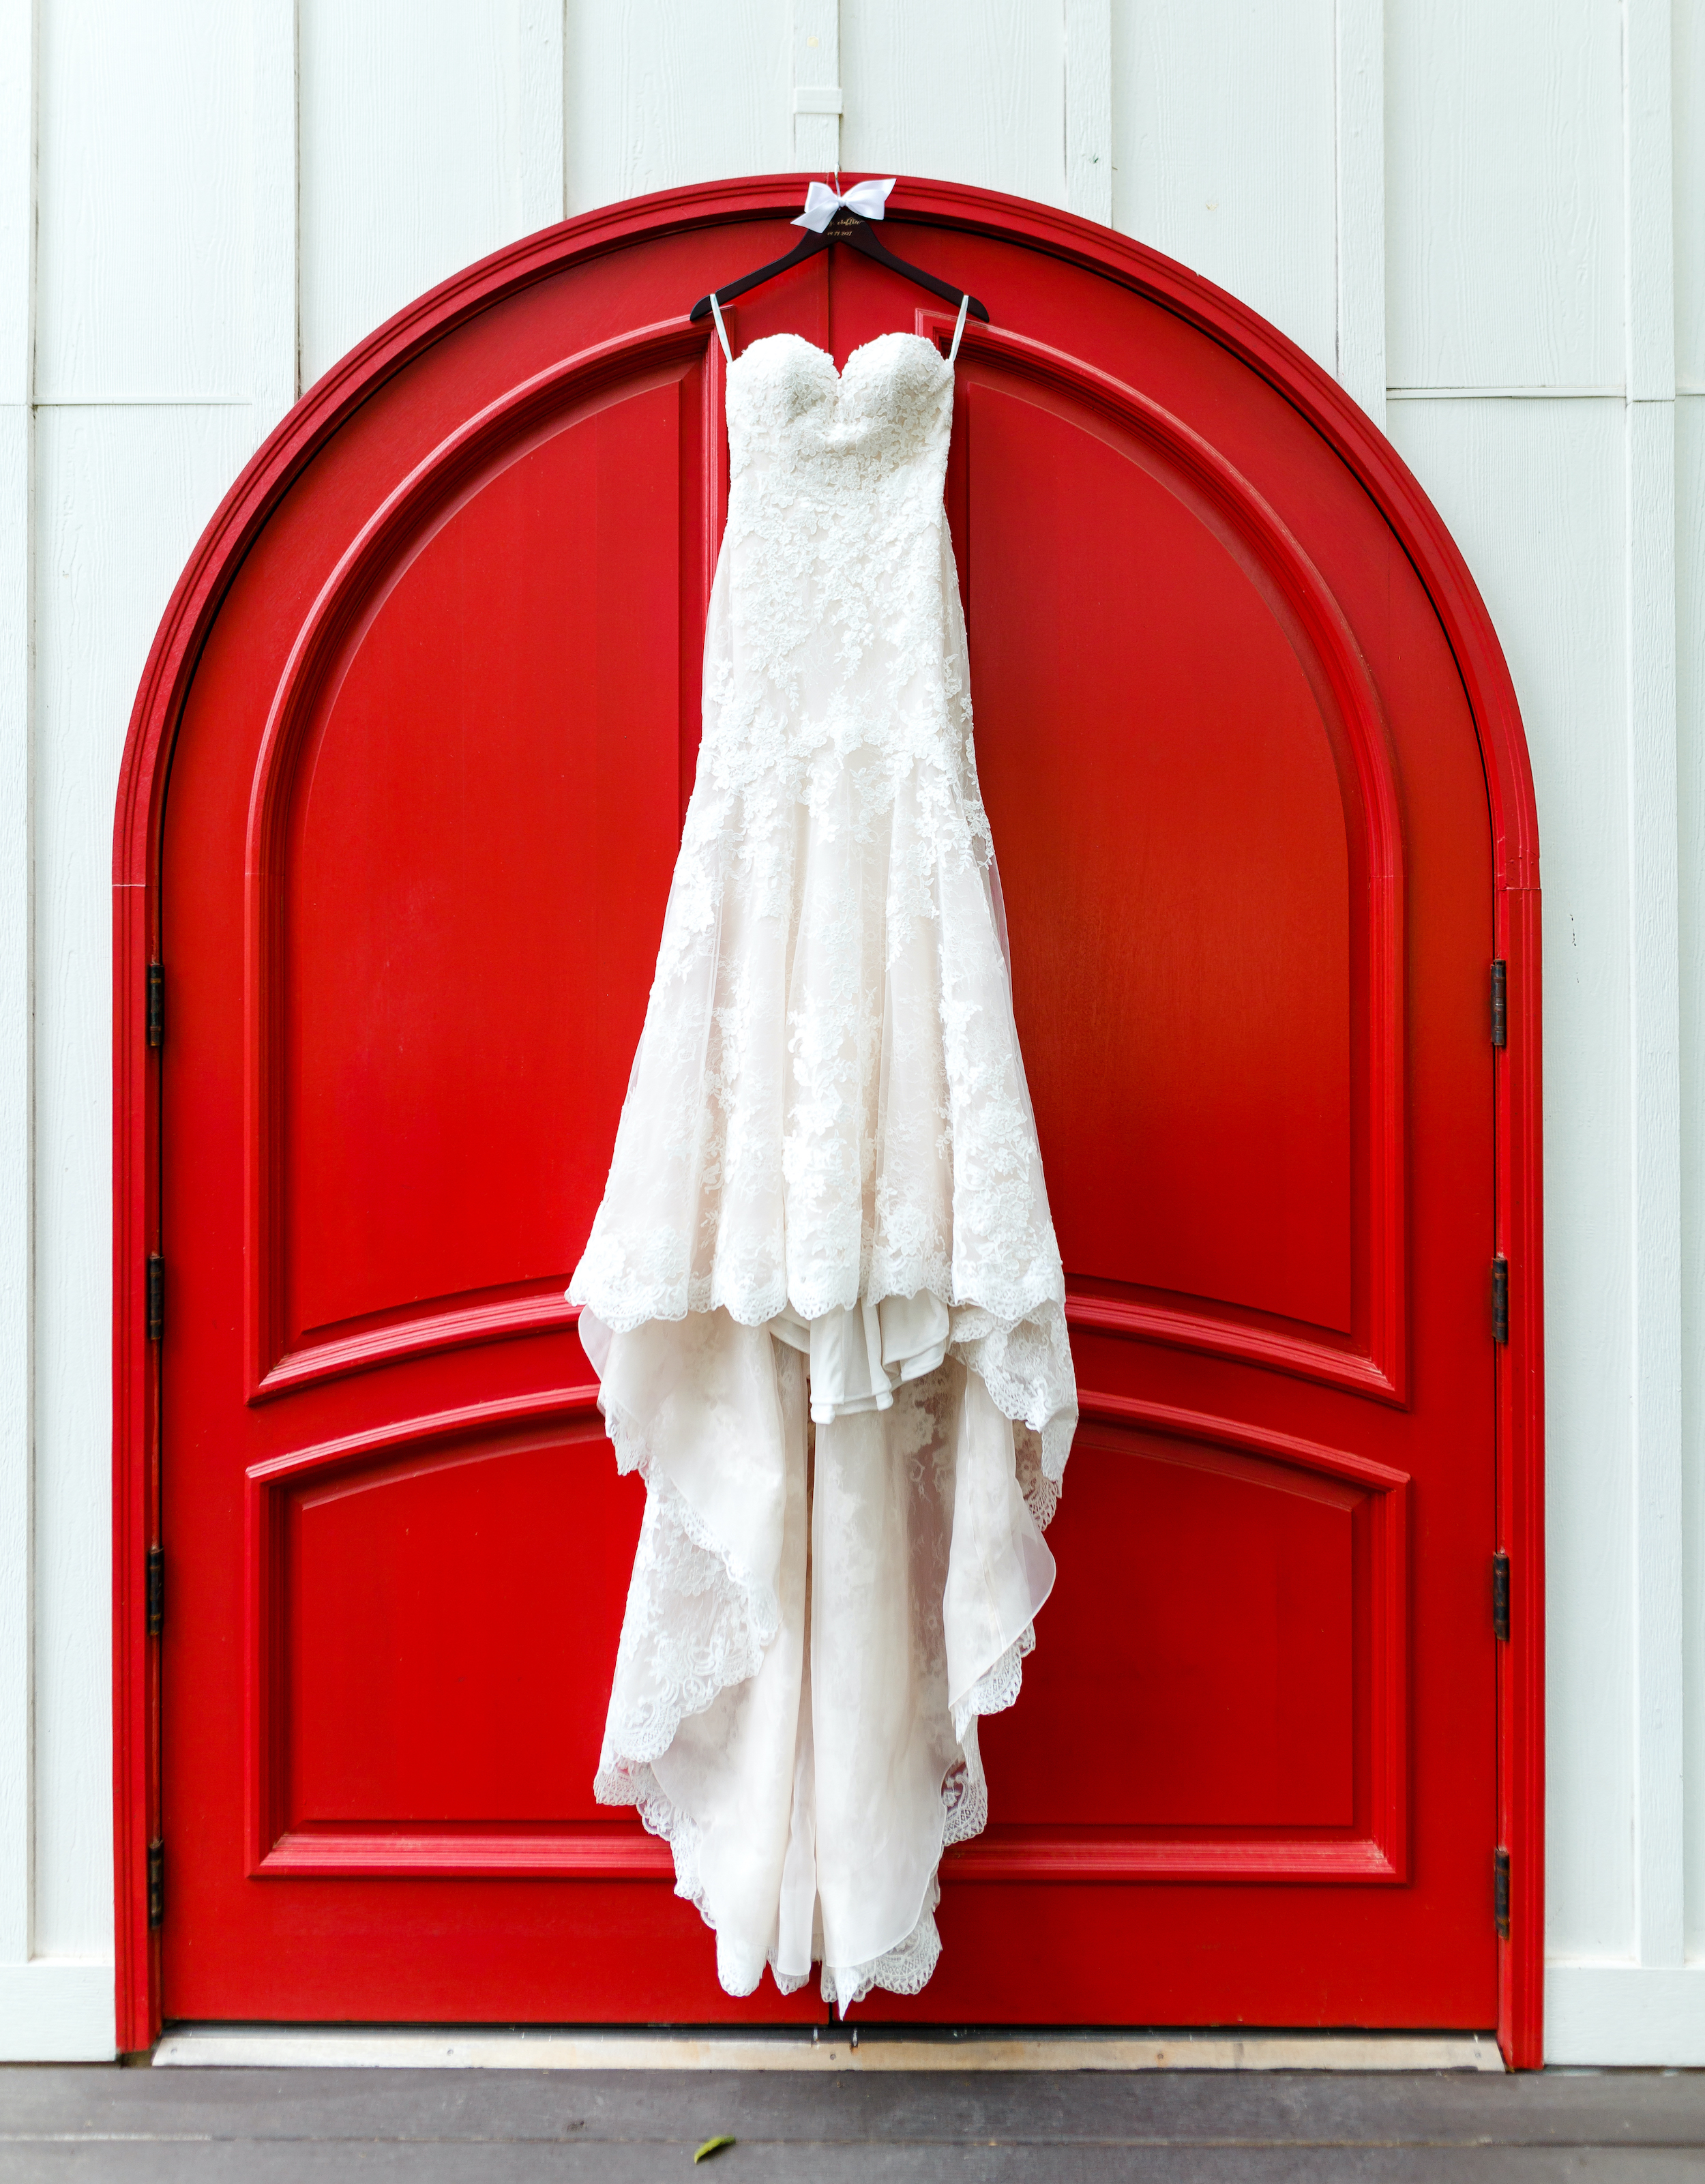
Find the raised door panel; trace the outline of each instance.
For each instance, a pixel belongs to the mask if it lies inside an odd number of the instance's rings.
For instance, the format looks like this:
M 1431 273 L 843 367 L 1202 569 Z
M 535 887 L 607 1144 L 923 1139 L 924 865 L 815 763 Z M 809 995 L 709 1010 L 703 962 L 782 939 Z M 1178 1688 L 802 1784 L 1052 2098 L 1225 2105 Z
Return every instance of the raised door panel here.
M 285 1708 L 286 1824 L 291 1829 L 365 1825 L 409 1832 L 609 1819 L 591 1799 L 604 1705 L 614 1664 L 621 1602 L 616 1562 L 638 1533 L 639 1494 L 615 1479 L 598 1433 L 570 1447 L 546 1437 L 517 1446 L 402 1455 L 304 1484 L 285 1513 L 281 1560 L 282 1643 L 276 1663 Z M 540 1734 L 535 1680 L 559 1695 L 548 1734 Z
M 683 790 L 683 682 L 698 648 L 683 637 L 705 517 L 701 360 L 646 358 L 590 391 L 571 369 L 540 395 L 521 389 L 424 462 L 365 527 L 315 603 L 275 700 L 253 794 L 248 874 L 252 1330 L 256 1396 L 418 1351 L 571 1321 L 561 1294 L 596 1206 L 644 1003 L 677 844 Z
M 610 405 L 510 463 L 444 519 L 393 572 L 323 697 L 294 781 L 282 905 L 285 1315 L 292 1345 L 384 1312 L 565 1276 L 565 1242 L 588 1228 L 602 1179 L 596 1173 L 642 1017 L 647 940 L 661 919 L 677 824 L 678 389 L 669 385 Z
M 1329 722 L 1268 586 L 1192 496 L 1079 424 L 1006 391 L 978 387 L 970 400 L 972 572 L 978 736 L 1014 928 L 1027 1067 L 1043 1128 L 1062 1255 L 1073 1274 L 1240 1306 L 1348 1334 L 1351 1307 L 1350 897 L 1344 805 Z M 1227 1201 L 1241 1208 L 1234 1226 L 1214 1217 Z
M 1346 1829 L 1354 1821 L 1357 1680 L 1368 1691 L 1368 1526 L 1356 1522 L 1364 1496 L 1352 1485 L 1222 1451 L 1151 1436 L 1124 1445 L 1091 1426 L 1080 1431 L 1072 1485 L 1050 1540 L 1070 1580 L 1027 1674 L 1025 1715 L 991 1724 L 987 1734 L 992 1809 L 1004 1826 L 1044 1824 L 1123 1830 Z M 1100 1752 L 1086 1776 L 1074 1756 Z M 1362 1629 L 1357 1633 L 1357 1578 L 1363 1599 Z
M 1346 621 L 1319 572 L 1252 487 L 1181 422 L 1077 359 L 1002 334 L 980 334 L 961 368 L 958 526 L 972 634 L 978 754 L 1014 940 L 1015 1000 L 1075 1323 L 1154 1335 L 1396 1398 L 1404 1387 L 1402 858 L 1393 766 L 1379 699 Z
M 1407 1789 L 1412 1737 L 1408 1685 L 1410 1478 L 1362 1456 L 1222 1419 L 1086 1391 L 1068 1489 L 1049 1535 L 1063 1574 L 1025 1670 L 1023 1704 L 981 1725 L 993 1819 L 985 1836 L 949 1855 L 953 1877 L 1400 1881 L 1407 1875 Z
M 248 1869 L 252 1875 L 655 1874 L 667 1857 L 593 1797 L 604 1717 L 644 1490 L 615 1474 L 589 1389 L 541 1400 L 489 1405 L 276 1458 L 250 1468 L 248 1498 Z

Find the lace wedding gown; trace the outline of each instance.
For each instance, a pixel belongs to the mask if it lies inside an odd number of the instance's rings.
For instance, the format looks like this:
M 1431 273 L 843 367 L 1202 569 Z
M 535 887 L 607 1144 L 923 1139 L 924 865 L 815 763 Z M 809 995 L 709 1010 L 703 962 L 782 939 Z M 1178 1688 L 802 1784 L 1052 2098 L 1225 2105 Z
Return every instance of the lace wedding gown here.
M 943 498 L 955 375 L 928 339 L 890 333 L 857 350 L 839 377 L 828 354 L 791 334 L 753 343 L 727 373 L 730 504 L 705 633 L 702 745 L 649 1004 L 603 1201 L 570 1290 L 621 1468 L 639 1468 L 648 1489 L 595 1789 L 671 1842 L 678 1886 L 714 1929 L 722 1986 L 749 1994 L 768 1964 L 789 1992 L 822 1960 L 822 1993 L 846 2008 L 875 1986 L 917 1992 L 939 1958 L 937 1869 L 944 1846 L 978 1833 L 988 1814 L 976 1724 L 1013 1702 L 1055 1567 L 1044 1540 L 1077 1418 L 1061 1270 L 1015 1028 L 999 883 L 973 758 L 966 638 Z

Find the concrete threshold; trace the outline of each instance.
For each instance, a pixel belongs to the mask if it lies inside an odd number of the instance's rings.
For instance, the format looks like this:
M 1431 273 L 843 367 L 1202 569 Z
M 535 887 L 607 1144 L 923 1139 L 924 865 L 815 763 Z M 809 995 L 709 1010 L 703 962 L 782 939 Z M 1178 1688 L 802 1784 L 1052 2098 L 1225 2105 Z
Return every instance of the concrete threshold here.
M 486 2070 L 860 2072 L 932 2071 L 1503 2071 L 1503 2061 L 1491 2034 L 1407 2032 L 1131 2032 L 1122 2031 L 1025 2031 L 853 2026 L 667 2029 L 299 2026 L 221 2024 L 179 2025 L 164 2033 L 150 2059 L 155 2067 L 237 2067 L 465 2068 Z

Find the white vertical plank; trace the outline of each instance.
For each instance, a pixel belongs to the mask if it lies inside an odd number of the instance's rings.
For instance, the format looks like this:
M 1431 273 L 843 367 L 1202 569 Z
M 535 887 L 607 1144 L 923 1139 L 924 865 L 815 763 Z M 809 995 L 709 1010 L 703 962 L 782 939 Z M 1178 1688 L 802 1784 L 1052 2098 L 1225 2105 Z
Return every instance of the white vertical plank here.
M 1676 402 L 1676 503 L 1677 701 L 1682 1244 L 1682 1442 L 1684 1470 L 1684 1660 L 1689 1665 L 1705 1662 L 1705 395 L 1691 395 Z M 1684 1673 L 1686 1957 L 1696 1962 L 1705 1957 L 1705 1675 Z
M 153 625 L 193 536 L 247 453 L 255 345 L 251 315 L 252 11 L 209 0 L 174 0 L 152 11 L 114 10 L 93 0 L 37 0 L 37 252 L 31 526 L 35 653 L 31 718 L 34 1211 L 33 1947 L 38 1956 L 102 1957 L 111 1951 L 109 1580 L 110 1428 L 106 1358 L 109 1312 L 109 872 L 114 779 L 135 682 Z M 74 442 L 87 458 L 68 470 L 64 451 Z M 151 463 L 131 464 L 135 447 L 153 448 Z
M 1682 1614 L 1683 1497 L 1680 1321 L 1681 1216 L 1677 760 L 1674 677 L 1674 403 L 1637 400 L 1626 404 L 1625 723 L 1629 831 L 1632 1251 L 1630 1316 L 1634 1345 L 1632 1401 L 1635 1464 L 1635 1743 L 1639 1959 L 1646 1965 L 1679 1966 L 1684 1954 L 1684 1636 Z
M 0 1964 L 26 1962 L 31 1953 L 33 1756 L 32 1589 L 33 1357 L 32 1354 L 33 1157 L 31 729 L 32 645 L 31 616 L 32 357 L 35 317 L 35 75 L 36 48 L 34 0 L 4 0 L 0 8 Z
M 1070 209 L 1109 226 L 1113 220 L 1112 72 L 1112 0 L 1065 0 L 1065 89 L 1066 201 Z
M 516 68 L 515 230 L 523 235 L 558 222 L 565 216 L 565 98 L 564 0 L 515 0 Z
M 33 400 L 33 355 L 36 329 L 36 75 L 37 51 L 35 0 L 0 0 L 0 404 L 25 408 Z
M 715 8 L 680 8 L 671 0 L 569 0 L 566 33 L 567 100 L 566 136 L 569 210 L 573 214 L 638 194 L 704 179 L 785 169 L 793 164 L 789 0 L 728 0 Z
M 916 0 L 861 0 L 842 14 L 840 72 L 846 101 L 841 136 L 843 165 L 850 170 L 918 176 L 979 184 L 1056 204 L 1065 203 L 1065 20 L 1060 0 L 958 0 L 956 6 L 921 8 Z
M 113 7 L 103 0 L 41 0 L 37 116 L 40 175 L 36 391 L 37 400 L 247 398 L 251 362 L 248 326 L 248 10 L 218 0 L 166 0 L 149 8 Z
M 1669 0 L 1624 0 L 1624 164 L 1626 425 L 1625 721 L 1630 904 L 1630 930 L 1633 1369 L 1635 1808 L 1638 1957 L 1643 1966 L 1678 1967 L 1684 1958 L 1685 1916 L 1680 1300 L 1681 1273 L 1679 859 L 1675 695 L 1675 527 Z
M 31 904 L 31 421 L 27 404 L 0 404 L 0 1004 L 5 1027 L 0 1043 L 0 1963 L 27 1960 L 31 1943 L 32 1740 L 32 1266 L 33 1247 Z
M 790 26 L 793 164 L 801 170 L 833 175 L 839 167 L 841 87 L 839 0 L 792 0 Z
M 1547 1949 L 1551 1955 L 1630 1958 L 1634 1930 L 1633 1752 L 1628 1723 L 1633 1668 L 1630 1256 L 1627 786 L 1623 738 L 1624 430 L 1621 403 L 1602 400 L 1446 400 L 1392 404 L 1388 428 L 1460 543 L 1487 603 L 1513 676 L 1535 770 L 1545 879 L 1547 1591 Z
M 297 0 L 252 0 L 250 147 L 252 171 L 250 270 L 252 344 L 250 382 L 254 438 L 263 439 L 292 407 L 301 391 L 298 299 L 298 39 Z
M 468 8 L 459 0 L 299 0 L 299 106 L 300 302 L 304 385 L 310 384 L 359 339 L 423 291 L 511 238 L 516 214 L 510 126 L 514 78 L 514 16 L 508 7 Z
M 1705 8 L 1696 0 L 1679 0 L 1673 17 L 1673 125 L 1676 350 L 1676 374 L 1693 393 L 1705 393 Z
M 1336 364 L 1338 327 L 1334 0 L 1114 0 L 1114 224 L 1191 266 L 1262 312 L 1329 370 Z
M 1672 39 L 1670 0 L 1624 0 L 1623 182 L 1626 392 L 1630 402 L 1670 400 L 1675 390 Z
M 109 1955 L 113 1935 L 110 1815 L 110 854 L 117 772 L 132 699 L 151 638 L 181 566 L 251 444 L 246 406 L 110 405 L 42 410 L 36 426 L 36 1746 L 35 1947 L 42 1956 Z
M 1387 11 L 1386 97 L 1390 383 L 1401 387 L 1604 387 L 1622 382 L 1620 25 L 1619 8 L 1597 0 L 1410 0 Z
M 1385 421 L 1386 360 L 1384 13 L 1382 0 L 1337 0 L 1335 16 L 1336 285 L 1337 292 L 1336 376 L 1347 392 L 1382 428 Z

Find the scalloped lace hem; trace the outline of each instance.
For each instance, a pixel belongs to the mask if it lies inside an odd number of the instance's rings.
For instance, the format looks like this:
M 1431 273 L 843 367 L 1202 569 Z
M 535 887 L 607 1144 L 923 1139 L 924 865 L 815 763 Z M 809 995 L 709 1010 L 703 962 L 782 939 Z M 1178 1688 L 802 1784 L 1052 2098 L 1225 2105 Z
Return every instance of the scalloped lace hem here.
M 772 1589 L 741 1570 L 672 1481 L 657 1466 L 640 1427 L 617 1403 L 599 1401 L 616 1457 L 618 1476 L 638 1471 L 649 1495 L 659 1496 L 666 1506 L 671 1519 L 700 1552 L 714 1559 L 726 1572 L 729 1588 L 751 1603 L 753 1620 L 761 1646 L 766 1646 L 780 1627 L 780 1608 Z
M 1033 1621 L 951 1709 L 956 1735 L 963 1746 L 971 1724 L 981 1716 L 1006 1711 L 1017 1702 L 1022 1687 L 1022 1660 L 1036 1649 L 1035 1628 Z
M 637 1470 L 646 1485 L 648 1500 L 629 1594 L 639 1578 L 654 1575 L 673 1599 L 693 1601 L 696 1612 L 686 1628 L 647 1630 L 655 1691 L 644 1707 L 608 1721 L 593 1792 L 600 1802 L 640 1803 L 638 1797 L 602 1787 L 643 1768 L 667 1751 L 683 1720 L 706 1710 L 723 1690 L 755 1676 L 781 1626 L 780 1607 L 772 1591 L 740 1571 L 654 1457 L 637 1423 L 616 1403 L 602 1407 L 621 1475 Z M 662 1797 L 654 1780 L 649 1795 Z
M 853 1967 L 822 1965 L 819 1991 L 825 2003 L 834 2004 L 844 2014 L 878 1988 L 906 1997 L 921 1992 L 935 1970 L 943 1947 L 933 1915 L 940 1897 L 939 1878 L 932 1875 L 921 1916 L 908 1935 L 898 1944 L 873 1959 Z

